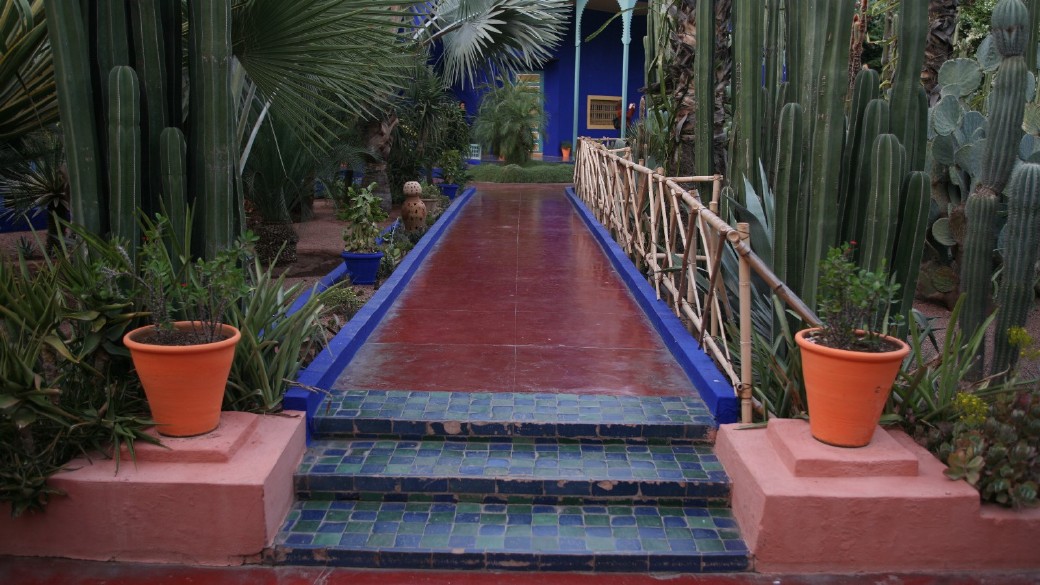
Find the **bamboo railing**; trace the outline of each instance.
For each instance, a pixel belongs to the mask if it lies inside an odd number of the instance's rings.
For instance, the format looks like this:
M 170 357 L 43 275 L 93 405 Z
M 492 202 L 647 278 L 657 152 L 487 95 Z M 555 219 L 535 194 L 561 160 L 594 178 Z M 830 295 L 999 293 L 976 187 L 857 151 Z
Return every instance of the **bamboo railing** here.
M 664 300 L 728 378 L 741 402 L 741 418 L 744 423 L 752 421 L 752 273 L 756 274 L 779 298 L 808 323 L 819 324 L 818 318 L 772 271 L 751 249 L 748 224 L 730 225 L 718 216 L 723 177 L 719 175 L 668 177 L 631 159 L 631 147 L 609 148 L 600 140 L 580 137 L 575 160 L 575 192 L 654 286 L 658 299 Z M 738 318 L 740 366 L 738 373 L 733 364 L 731 333 L 725 323 L 733 321 L 734 312 L 726 289 L 723 258 L 728 246 L 738 258 Z M 701 189 L 710 185 L 710 201 L 704 205 Z

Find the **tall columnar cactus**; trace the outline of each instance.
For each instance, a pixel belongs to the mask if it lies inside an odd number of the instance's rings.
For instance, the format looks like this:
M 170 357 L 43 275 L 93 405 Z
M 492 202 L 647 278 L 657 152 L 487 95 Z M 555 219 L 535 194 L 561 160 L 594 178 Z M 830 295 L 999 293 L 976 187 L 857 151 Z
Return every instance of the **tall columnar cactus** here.
M 924 50 L 929 32 L 928 1 L 905 1 L 901 3 L 898 23 L 898 60 L 893 77 L 891 96 L 891 111 L 896 114 L 892 121 L 892 130 L 907 151 L 909 170 L 924 170 L 927 139 L 927 121 L 928 107 L 926 93 L 920 81 L 920 74 L 924 61 Z
M 1027 35 L 1028 12 L 1020 0 L 1001 0 L 994 9 L 991 26 L 996 47 L 1002 58 L 990 97 L 990 112 L 986 144 L 983 151 L 978 180 L 969 197 L 966 205 L 967 231 L 961 269 L 961 286 L 966 296 L 961 323 L 962 330 L 969 334 L 981 326 L 986 316 L 991 297 L 990 286 L 996 237 L 994 230 L 1000 194 L 1007 182 L 1023 133 L 1022 128 L 1028 72 L 1022 55 Z M 973 376 L 982 376 L 985 361 L 984 350 L 980 350 L 979 361 L 973 369 Z
M 743 185 L 745 178 L 760 191 L 757 178 L 758 161 L 765 162 L 760 141 L 762 122 L 762 63 L 763 9 L 758 0 L 733 0 L 734 87 L 733 92 L 734 107 L 730 151 L 730 165 L 733 170 L 730 182 L 737 194 L 736 199 L 742 205 L 746 204 Z
M 169 219 L 172 233 L 180 245 L 179 248 L 183 249 L 183 243 L 180 239 L 186 236 L 187 206 L 187 176 L 186 145 L 183 133 L 174 127 L 164 129 L 160 136 L 160 153 L 159 157 L 162 186 L 162 211 Z
M 715 100 L 715 87 L 714 32 L 715 26 L 713 2 L 699 2 L 696 9 L 697 37 L 697 50 L 695 64 L 695 129 L 697 140 L 694 147 L 695 167 L 696 172 L 708 174 L 716 172 L 714 166 Z
M 101 203 L 101 167 L 97 128 L 93 117 L 94 105 L 90 74 L 89 43 L 79 3 L 62 0 L 45 0 L 48 32 L 52 51 L 58 100 L 69 174 L 71 209 L 72 217 L 92 233 L 103 234 L 107 228 Z
M 195 208 L 199 214 L 206 256 L 211 257 L 218 251 L 233 244 L 233 224 L 234 208 L 231 203 L 235 192 L 234 184 L 235 170 L 232 152 L 233 136 L 233 105 L 231 99 L 230 61 L 231 57 L 231 9 L 228 0 L 193 0 L 189 5 L 191 22 L 190 35 L 189 103 L 194 104 L 191 119 L 191 135 L 197 147 L 192 149 L 189 169 L 192 175 L 197 202 Z
M 109 218 L 112 235 L 128 242 L 131 251 L 136 250 L 138 235 L 137 211 L 140 205 L 142 182 L 140 114 L 140 95 L 137 75 L 130 66 L 115 66 L 109 73 L 107 96 L 108 138 Z
M 810 121 L 812 125 L 812 142 L 809 166 L 809 228 L 804 262 L 809 266 L 817 266 L 830 246 L 838 241 L 840 219 L 835 212 L 839 200 L 837 195 L 840 182 L 842 152 L 845 132 L 844 115 L 845 97 L 848 87 L 848 49 L 850 41 L 853 4 L 849 2 L 829 2 L 816 7 L 827 12 L 827 40 L 824 46 L 815 85 L 816 101 L 815 119 Z M 816 305 L 817 271 L 806 271 L 807 278 L 803 279 L 801 296 L 811 307 Z
M 894 245 L 900 205 L 900 188 L 904 174 L 906 159 L 905 149 L 894 134 L 881 134 L 875 139 L 871 153 L 872 176 L 870 193 L 863 220 L 863 235 L 860 244 L 860 265 L 871 272 L 878 272 L 887 269 Z
M 860 241 L 863 237 L 863 223 L 866 216 L 871 187 L 872 167 L 871 153 L 877 136 L 890 132 L 890 107 L 887 101 L 879 98 L 870 101 L 864 111 L 863 120 L 858 132 L 857 143 L 857 156 L 849 162 L 854 171 L 857 181 L 851 181 L 848 186 L 849 190 L 844 208 L 843 241 Z
M 165 128 L 182 126 L 181 2 L 158 0 L 136 0 L 132 2 L 77 2 L 62 0 L 45 0 L 69 164 L 73 219 L 94 233 L 127 236 L 137 222 L 126 222 L 130 210 L 159 211 L 163 180 L 160 158 L 160 136 Z M 199 241 L 206 241 L 206 249 L 196 251 L 209 256 L 232 242 L 242 213 L 236 202 L 242 195 L 236 184 L 230 70 L 230 3 L 226 0 L 194 0 L 188 3 L 192 46 L 188 68 L 191 94 L 189 105 L 191 163 L 186 174 L 193 187 L 179 192 L 198 197 Z M 120 87 L 130 88 L 125 68 L 136 75 L 137 97 L 121 94 L 119 104 L 139 103 L 135 130 L 128 127 L 128 118 L 111 119 L 111 108 L 108 82 L 111 71 L 119 70 Z M 138 198 L 131 208 L 122 176 L 130 170 L 129 161 L 134 161 Z M 100 89 L 103 99 L 95 103 L 94 88 Z M 110 131 L 123 139 L 110 144 Z M 130 137 L 135 135 L 139 143 L 134 151 Z M 97 27 L 86 27 L 86 18 Z
M 842 160 L 842 167 L 845 171 L 841 176 L 839 191 L 839 206 L 838 213 L 843 215 L 847 213 L 849 194 L 858 179 L 859 161 L 866 154 L 861 147 L 860 140 L 866 115 L 867 105 L 879 97 L 880 75 L 872 69 L 862 69 L 856 76 L 849 116 L 848 128 Z
M 925 244 L 931 198 L 931 177 L 926 171 L 912 171 L 904 185 L 902 197 L 902 210 L 900 216 L 898 237 L 895 242 L 895 250 L 892 257 L 891 272 L 901 287 L 902 296 L 899 306 L 899 315 L 909 315 L 915 295 L 920 265 L 922 260 Z
M 1040 164 L 1024 163 L 1015 168 L 1007 188 L 1008 217 L 1003 270 L 997 297 L 999 307 L 994 338 L 994 356 L 991 371 L 996 374 L 1014 366 L 1018 356 L 1018 348 L 1009 343 L 1009 330 L 1013 327 L 1023 327 L 1034 301 L 1034 284 L 1036 277 L 1036 264 L 1040 257 Z
M 805 213 L 799 206 L 799 196 L 801 185 L 802 144 L 804 125 L 801 105 L 795 102 L 785 104 L 781 111 L 778 122 L 778 132 L 774 176 L 774 203 L 775 207 L 773 233 L 773 270 L 781 280 L 788 282 L 801 281 L 804 266 L 800 260 L 800 249 L 795 249 L 793 244 L 802 241 L 805 231 Z

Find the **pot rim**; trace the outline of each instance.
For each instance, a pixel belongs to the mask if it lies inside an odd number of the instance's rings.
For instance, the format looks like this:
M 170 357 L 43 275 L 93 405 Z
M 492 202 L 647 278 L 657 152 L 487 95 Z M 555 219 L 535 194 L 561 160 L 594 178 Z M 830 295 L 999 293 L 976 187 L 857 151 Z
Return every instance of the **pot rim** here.
M 795 338 L 796 343 L 801 349 L 837 358 L 873 362 L 886 362 L 897 358 L 901 360 L 911 352 L 908 344 L 902 340 L 888 335 L 881 335 L 881 337 L 900 346 L 898 349 L 882 352 L 867 352 L 834 348 L 812 342 L 807 339 L 808 335 L 821 330 L 821 326 L 801 330 L 796 333 Z
M 222 331 L 231 333 L 230 337 L 214 342 L 192 345 L 174 346 L 151 344 L 138 341 L 132 338 L 145 331 L 154 329 L 155 325 L 148 325 L 136 328 L 126 333 L 123 338 L 124 345 L 132 351 L 165 354 L 201 353 L 236 345 L 241 337 L 240 331 L 233 326 L 225 323 L 218 323 Z M 186 329 L 199 321 L 177 321 L 173 324 L 176 329 Z
M 341 252 L 341 256 L 345 258 L 349 257 L 352 258 L 363 259 L 370 258 L 381 257 L 385 254 L 382 251 L 369 253 L 370 252 L 354 252 L 345 250 Z

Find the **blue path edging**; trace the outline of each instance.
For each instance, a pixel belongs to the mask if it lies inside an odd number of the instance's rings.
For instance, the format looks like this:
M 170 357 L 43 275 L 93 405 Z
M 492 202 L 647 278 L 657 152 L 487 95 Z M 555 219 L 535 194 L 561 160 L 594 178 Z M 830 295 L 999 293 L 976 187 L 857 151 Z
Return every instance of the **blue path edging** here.
M 645 278 L 636 268 L 627 255 L 579 198 L 572 187 L 565 188 L 568 198 L 598 242 L 652 324 L 661 336 L 666 346 L 690 379 L 715 418 L 717 424 L 739 422 L 739 401 L 733 388 L 712 360 L 688 332 L 666 303 L 657 299 L 655 292 Z
M 327 348 L 320 353 L 308 367 L 299 373 L 296 379 L 302 385 L 327 390 L 351 360 L 381 320 L 420 266 L 422 262 L 446 230 L 454 221 L 476 191 L 475 187 L 470 187 L 457 197 L 441 217 L 407 255 L 390 277 L 382 285 L 376 293 L 329 343 Z M 324 394 L 294 386 L 287 391 L 283 400 L 283 409 L 307 411 L 309 437 L 314 414 L 324 398 Z M 324 290 L 343 279 L 346 274 L 346 266 L 340 265 L 323 278 L 312 290 L 303 294 L 293 305 L 292 311 L 302 305 L 311 295 Z

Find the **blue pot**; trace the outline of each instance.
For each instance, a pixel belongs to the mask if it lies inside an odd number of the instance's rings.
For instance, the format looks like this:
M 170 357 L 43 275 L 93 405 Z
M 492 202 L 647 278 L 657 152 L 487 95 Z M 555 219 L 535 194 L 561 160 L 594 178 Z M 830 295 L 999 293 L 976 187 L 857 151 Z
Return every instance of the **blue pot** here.
M 344 260 L 347 271 L 350 275 L 351 281 L 354 284 L 370 285 L 375 283 L 376 278 L 381 260 L 384 254 L 382 252 L 368 253 L 345 252 L 341 252 L 341 256 Z
M 456 196 L 460 185 L 448 183 L 441 183 L 437 185 L 442 194 L 448 197 L 453 201 Z

